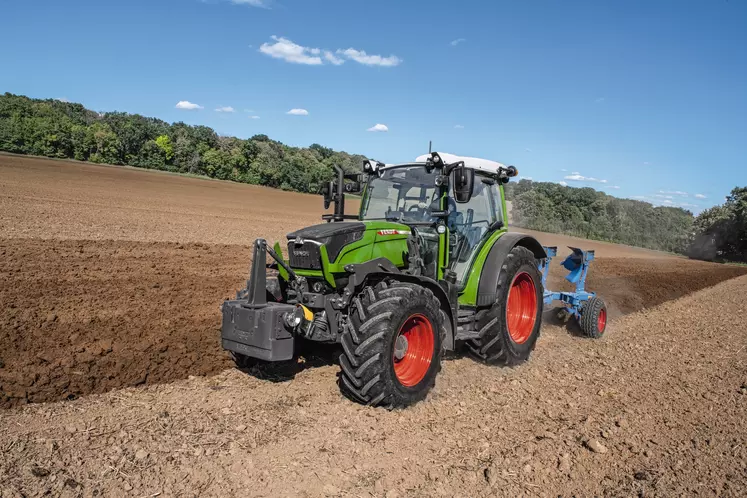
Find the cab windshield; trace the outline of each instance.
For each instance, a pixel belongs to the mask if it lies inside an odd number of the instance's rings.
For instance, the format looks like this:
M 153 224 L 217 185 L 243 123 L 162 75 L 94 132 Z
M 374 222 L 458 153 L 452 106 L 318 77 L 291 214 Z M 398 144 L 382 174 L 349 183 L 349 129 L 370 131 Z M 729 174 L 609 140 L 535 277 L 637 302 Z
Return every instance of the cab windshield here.
M 429 212 L 440 209 L 440 197 L 439 190 L 435 184 L 437 174 L 436 169 L 429 174 L 423 165 L 411 165 L 385 169 L 379 177 L 375 177 L 369 181 L 361 206 L 360 220 L 382 220 L 406 223 L 415 222 L 432 221 Z

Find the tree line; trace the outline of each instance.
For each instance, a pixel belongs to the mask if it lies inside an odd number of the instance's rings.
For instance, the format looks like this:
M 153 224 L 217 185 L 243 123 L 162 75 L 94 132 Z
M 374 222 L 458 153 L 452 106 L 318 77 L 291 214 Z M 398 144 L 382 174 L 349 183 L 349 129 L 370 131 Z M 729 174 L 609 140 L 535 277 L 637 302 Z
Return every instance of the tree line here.
M 295 191 L 316 193 L 323 182 L 333 178 L 332 164 L 351 172 L 360 170 L 364 157 L 333 150 L 316 143 L 306 148 L 290 147 L 260 134 L 247 139 L 220 136 L 211 128 L 204 126 L 191 126 L 181 122 L 170 124 L 159 119 L 120 112 L 99 113 L 86 109 L 83 105 L 50 99 L 42 100 L 6 93 L 0 96 L 0 150 L 17 153 L 118 165 L 124 165 L 198 175 Z
M 16 153 L 138 167 L 199 175 L 302 192 L 316 193 L 323 183 L 334 177 L 332 165 L 338 165 L 349 172 L 359 171 L 364 157 L 337 151 L 315 144 L 305 148 L 287 146 L 264 135 L 256 135 L 248 139 L 220 136 L 210 127 L 188 125 L 181 122 L 170 124 L 159 119 L 120 112 L 98 113 L 87 109 L 81 104 L 49 99 L 42 100 L 6 93 L 0 96 L 0 150 Z M 506 185 L 507 198 L 513 201 L 514 224 L 521 227 L 680 253 L 704 259 L 747 260 L 747 187 L 735 189 L 725 204 L 705 211 L 695 219 L 689 211 L 674 207 L 654 206 L 646 202 L 616 198 L 590 188 L 572 188 L 557 184 L 523 180 Z
M 513 225 L 545 232 L 562 233 L 583 238 L 613 242 L 671 252 L 684 253 L 689 246 L 692 234 L 693 216 L 689 211 L 676 207 L 654 206 L 650 203 L 634 200 L 617 198 L 590 188 L 574 188 L 554 183 L 522 180 L 517 183 L 511 182 L 506 186 L 507 199 L 512 200 Z

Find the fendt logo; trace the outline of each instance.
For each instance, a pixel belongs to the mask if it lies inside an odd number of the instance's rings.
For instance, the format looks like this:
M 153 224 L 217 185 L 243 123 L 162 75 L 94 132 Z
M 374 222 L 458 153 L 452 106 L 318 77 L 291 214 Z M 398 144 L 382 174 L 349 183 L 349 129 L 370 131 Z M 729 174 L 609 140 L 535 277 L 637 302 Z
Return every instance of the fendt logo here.
M 293 252 L 294 256 L 299 257 L 308 257 L 310 256 L 310 252 L 309 251 L 299 250 L 294 250 Z
M 380 230 L 377 232 L 379 236 L 380 235 L 386 236 L 391 235 L 410 235 L 411 232 L 408 230 L 386 229 L 384 230 Z

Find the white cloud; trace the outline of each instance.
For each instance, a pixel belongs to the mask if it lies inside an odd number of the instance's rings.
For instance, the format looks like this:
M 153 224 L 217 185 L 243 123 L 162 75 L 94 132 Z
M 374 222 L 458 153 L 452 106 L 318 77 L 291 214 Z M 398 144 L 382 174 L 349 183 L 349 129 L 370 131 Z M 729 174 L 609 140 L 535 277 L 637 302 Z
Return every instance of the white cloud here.
M 600 97 L 595 99 L 595 103 L 601 103 L 605 101 L 606 99 L 604 97 Z
M 269 8 L 269 0 L 230 0 L 232 4 L 253 6 L 254 7 Z
M 344 64 L 346 59 L 354 61 L 364 65 L 390 67 L 399 65 L 402 61 L 399 57 L 392 55 L 385 57 L 378 55 L 369 55 L 365 51 L 352 48 L 332 50 L 323 50 L 319 48 L 302 46 L 286 38 L 274 35 L 270 37 L 273 41 L 264 43 L 259 48 L 260 53 L 291 63 L 309 65 L 321 65 L 328 63 L 337 66 Z
M 249 119 L 260 119 L 260 116 L 256 115 L 251 115 L 247 117 L 249 117 Z
M 319 55 L 319 49 L 301 46 L 285 38 L 272 35 L 272 39 L 275 43 L 264 43 L 260 46 L 259 51 L 274 58 L 280 59 L 290 63 L 310 65 L 320 65 L 324 63 Z
M 301 116 L 305 116 L 309 115 L 309 112 L 305 109 L 297 108 L 295 108 L 290 110 L 285 114 L 292 115 Z
M 574 175 L 578 175 L 581 173 L 577 172 L 573 172 L 570 174 Z
M 561 172 L 567 172 L 568 170 L 564 168 L 560 169 Z
M 568 186 L 568 183 L 564 181 L 559 181 L 561 182 L 557 182 L 562 186 Z
M 68 99 L 64 97 L 62 98 L 55 99 L 57 100 L 64 103 L 70 103 L 70 99 L 69 101 Z
M 705 195 L 701 194 L 697 193 L 699 194 L 695 194 L 695 198 L 700 199 L 706 199 L 707 197 Z
M 671 200 L 663 200 L 662 203 L 668 205 L 669 205 L 673 204 L 673 201 Z
M 650 165 L 651 163 L 647 161 L 645 161 L 644 160 L 643 165 Z
M 203 109 L 204 107 L 194 103 L 192 103 L 188 101 L 180 101 L 174 106 L 178 109 L 190 110 Z
M 640 200 L 645 199 L 645 196 L 641 195 L 634 195 L 636 196 L 631 196 L 632 199 L 636 199 Z
M 250 114 L 255 112 L 254 110 L 246 109 L 244 109 L 244 112 L 249 113 L 250 113 Z
M 698 206 L 694 204 L 688 203 L 678 203 L 677 205 L 681 207 L 693 207 L 697 208 Z
M 453 127 L 456 129 L 463 129 L 465 128 L 464 125 L 458 124 Z
M 336 56 L 335 54 L 330 51 L 326 50 L 324 52 L 324 58 L 329 62 L 334 65 L 340 65 L 344 64 L 345 60 Z
M 466 41 L 467 40 L 463 38 L 459 38 L 450 42 L 450 45 L 453 46 L 457 46 L 457 45 Z
M 233 113 L 236 112 L 234 108 L 230 106 L 222 106 L 224 107 L 219 107 L 214 110 L 217 112 Z
M 615 189 L 620 189 L 620 186 L 608 186 L 608 188 Z
M 349 59 L 364 65 L 369 65 L 385 67 L 391 67 L 399 65 L 402 61 L 399 57 L 392 55 L 388 57 L 383 57 L 379 55 L 370 55 L 365 52 L 366 51 L 349 48 L 344 50 L 340 49 L 336 51 L 338 55 L 342 55 Z
M 367 130 L 367 131 L 372 132 L 387 132 L 389 131 L 388 127 L 384 124 L 377 124 L 372 127 L 368 129 Z
M 662 194 L 666 194 L 683 196 L 687 196 L 689 194 L 686 192 L 680 191 L 676 191 L 660 190 L 659 193 Z
M 531 148 L 525 148 L 526 153 L 527 152 L 530 152 L 531 154 L 532 150 Z
M 574 172 L 573 174 L 565 176 L 564 179 L 572 181 L 585 182 L 607 183 L 608 181 L 603 179 L 599 179 L 592 177 L 588 177 L 581 175 L 577 172 Z
M 519 181 L 524 180 L 533 181 L 533 177 L 523 177 L 519 176 L 521 177 L 517 177 L 518 182 Z
M 669 195 L 655 194 L 653 197 L 664 199 L 672 199 L 675 198 L 671 195 Z

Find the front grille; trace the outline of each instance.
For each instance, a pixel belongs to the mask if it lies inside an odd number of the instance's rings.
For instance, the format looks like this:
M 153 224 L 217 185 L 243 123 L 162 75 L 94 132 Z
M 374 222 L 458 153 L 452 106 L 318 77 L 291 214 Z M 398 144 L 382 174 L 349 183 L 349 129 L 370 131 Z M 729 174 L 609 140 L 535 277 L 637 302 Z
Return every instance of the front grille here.
M 303 269 L 322 270 L 319 246 L 313 242 L 307 241 L 300 245 L 297 245 L 292 239 L 288 244 L 288 249 L 290 264 L 292 268 Z

